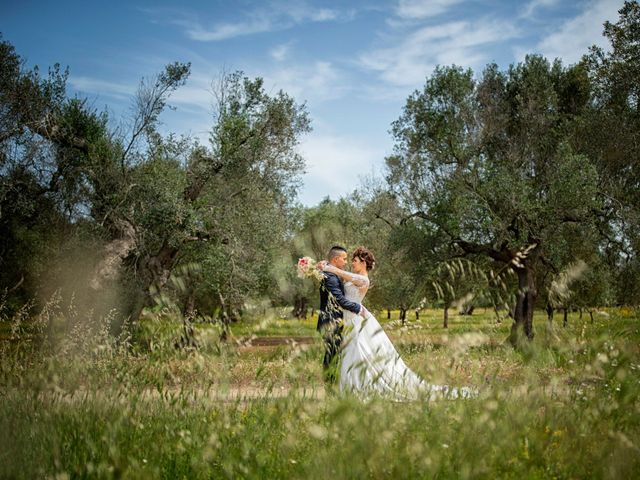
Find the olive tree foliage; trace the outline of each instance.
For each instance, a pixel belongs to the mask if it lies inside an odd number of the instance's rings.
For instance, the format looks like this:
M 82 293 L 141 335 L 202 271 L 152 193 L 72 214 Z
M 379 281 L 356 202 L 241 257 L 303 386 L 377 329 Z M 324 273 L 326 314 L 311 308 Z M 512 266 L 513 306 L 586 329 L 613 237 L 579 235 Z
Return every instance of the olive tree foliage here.
M 42 286 L 46 275 L 69 249 L 80 243 L 92 243 L 91 226 L 92 209 L 98 192 L 98 180 L 105 178 L 101 166 L 112 162 L 120 152 L 108 133 L 107 116 L 91 110 L 83 99 L 66 97 L 67 72 L 56 65 L 44 76 L 37 68 L 27 69 L 11 44 L 0 38 L 0 289 L 8 304 L 15 306 L 29 301 Z
M 368 307 L 378 310 L 399 310 L 401 322 L 405 323 L 407 311 L 413 308 L 419 308 L 424 297 L 423 280 L 421 276 L 421 256 L 415 257 L 415 251 L 420 249 L 422 237 L 413 235 L 412 224 L 406 220 L 407 213 L 400 204 L 397 197 L 386 189 L 383 184 L 368 183 L 362 191 L 367 193 L 362 199 L 360 205 L 361 214 L 364 224 L 369 226 L 362 243 L 373 252 L 376 258 L 376 267 L 370 274 L 371 284 L 365 302 Z
M 416 263 L 417 258 L 413 255 L 410 248 L 405 248 L 412 237 L 410 229 L 403 225 L 392 229 L 388 234 L 386 244 L 378 250 L 377 259 L 377 267 L 372 280 L 372 287 L 367 300 L 373 307 L 399 310 L 399 318 L 404 326 L 406 320 L 407 312 L 411 309 L 417 309 L 423 306 L 425 296 L 424 285 L 420 276 L 422 265 Z M 418 243 L 411 243 L 414 248 Z
M 209 147 L 194 146 L 183 164 L 171 154 L 171 150 L 159 147 L 157 156 L 143 168 L 153 167 L 166 174 L 154 174 L 157 184 L 143 186 L 145 195 L 137 198 L 134 211 L 144 213 L 143 219 L 161 222 L 149 224 L 144 243 L 138 242 L 133 260 L 140 277 L 144 294 L 150 287 L 159 291 L 164 287 L 174 267 L 182 261 L 201 264 L 199 296 L 216 299 L 213 304 L 226 319 L 233 309 L 240 306 L 251 291 L 258 295 L 267 288 L 269 267 L 276 248 L 282 241 L 286 226 L 285 220 L 304 162 L 295 149 L 301 135 L 310 129 L 309 120 L 305 108 L 281 91 L 272 97 L 266 93 L 261 79 L 251 80 L 238 73 L 223 76 L 216 90 L 218 102 Z
M 61 286 L 67 286 L 70 294 L 89 310 L 109 309 L 118 306 L 130 314 L 131 286 L 126 275 L 120 275 L 119 263 L 139 246 L 141 237 L 147 237 L 149 232 L 139 220 L 135 202 L 147 179 L 140 181 L 139 174 L 156 157 L 154 147 L 161 142 L 154 127 L 170 93 L 183 84 L 189 72 L 189 65 L 176 63 L 168 66 L 155 78 L 141 83 L 131 130 L 122 133 L 110 129 L 107 116 L 90 108 L 85 100 L 68 97 L 66 91 L 66 74 L 56 65 L 45 79 L 41 77 L 37 68 L 30 70 L 25 69 L 18 55 L 8 42 L 3 42 L 1 51 L 5 77 L 2 84 L 1 110 L 3 127 L 2 148 L 3 201 L 22 191 L 23 204 L 13 210 L 9 223 L 15 225 L 17 219 L 30 215 L 44 227 L 35 237 L 35 242 L 14 236 L 10 239 L 13 249 L 32 248 L 32 257 L 48 256 L 37 272 L 28 269 L 29 257 L 15 258 L 14 268 L 33 279 L 25 293 L 26 297 L 41 296 Z M 55 215 L 45 218 L 37 207 L 41 204 L 52 205 Z M 59 255 L 48 255 L 49 249 L 57 251 L 60 245 L 64 247 Z M 26 191 L 22 188 L 26 177 L 33 187 Z M 88 264 L 101 259 L 93 273 Z M 125 305 L 114 305 L 123 297 Z M 36 206 L 32 216 L 28 206 Z
M 601 173 L 599 186 L 606 196 L 604 208 L 606 215 L 600 229 L 605 240 L 602 247 L 608 268 L 615 281 L 617 293 L 616 301 L 620 304 L 638 304 L 640 300 L 640 246 L 638 232 L 640 225 L 640 81 L 640 6 L 637 1 L 625 1 L 619 12 L 619 17 L 615 23 L 605 21 L 603 34 L 611 42 L 608 50 L 593 46 L 584 60 L 592 86 L 591 105 L 578 141 L 580 146 L 594 159 Z
M 424 221 L 421 213 L 412 214 L 401 205 L 398 196 L 386 189 L 380 189 L 368 200 L 363 209 L 364 216 L 378 222 L 372 239 L 376 246 L 379 267 L 374 276 L 375 287 L 368 298 L 375 308 L 399 309 L 401 318 L 404 322 L 407 310 L 414 309 L 419 310 L 428 306 L 443 307 L 443 324 L 447 329 L 450 308 L 457 307 L 462 314 L 470 313 L 479 301 L 501 307 L 500 300 L 493 292 L 500 280 L 499 276 L 492 281 L 484 273 L 485 263 L 461 261 L 447 236 L 443 236 L 429 223 Z
M 517 286 L 511 341 L 515 344 L 523 334 L 531 340 L 534 336 L 532 320 L 538 294 L 537 273 L 551 265 L 559 271 L 564 267 L 554 255 L 556 246 L 593 230 L 595 213 L 603 203 L 598 193 L 598 171 L 588 157 L 573 150 L 569 141 L 573 130 L 573 119 L 586 105 L 588 99 L 579 66 L 564 68 L 558 60 L 551 65 L 544 57 L 534 55 L 502 72 L 494 65 L 488 66 L 478 80 L 474 79 L 472 72 L 458 67 L 438 67 L 422 89 L 409 97 L 400 118 L 394 123 L 392 131 L 396 141 L 395 154 L 387 158 L 388 183 L 414 218 L 422 220 L 439 239 L 446 239 L 453 255 L 491 259 L 495 270 L 509 267 L 515 274 Z
M 122 313 L 136 319 L 144 305 L 150 305 L 153 293 L 165 290 L 174 267 L 201 263 L 191 278 L 198 281 L 200 297 L 216 298 L 215 307 L 240 304 L 249 290 L 263 291 L 267 288 L 270 264 L 277 246 L 282 242 L 287 214 L 304 161 L 294 150 L 301 136 L 311 128 L 305 108 L 281 91 L 273 95 L 266 93 L 261 79 L 248 79 L 241 73 L 224 74 L 216 85 L 217 103 L 209 144 L 204 146 L 189 138 L 160 134 L 157 129 L 158 120 L 172 93 L 187 81 L 191 66 L 174 62 L 156 76 L 142 81 L 133 102 L 133 113 L 127 129 L 111 129 L 106 115 L 95 112 L 81 99 L 66 97 L 66 72 L 55 66 L 44 79 L 36 69 L 27 71 L 10 43 L 0 42 L 0 114 L 0 208 L 2 286 L 9 295 L 30 283 L 27 295 L 34 295 L 42 282 L 42 272 L 56 270 L 39 260 L 74 237 L 93 253 L 90 271 L 83 277 L 89 298 L 115 298 Z M 191 286 L 180 293 L 192 302 Z M 50 284 L 60 280 L 49 274 Z

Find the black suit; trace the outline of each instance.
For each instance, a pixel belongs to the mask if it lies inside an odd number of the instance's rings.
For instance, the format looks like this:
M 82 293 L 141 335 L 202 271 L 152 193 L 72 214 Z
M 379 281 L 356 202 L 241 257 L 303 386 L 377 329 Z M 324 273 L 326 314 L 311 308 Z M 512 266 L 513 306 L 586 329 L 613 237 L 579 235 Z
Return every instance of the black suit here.
M 350 311 L 356 314 L 360 313 L 361 305 L 350 301 L 345 298 L 344 285 L 342 281 L 337 275 L 327 272 L 323 272 L 324 279 L 321 283 L 320 288 L 320 309 L 317 326 L 317 330 L 323 333 L 325 344 L 325 352 L 323 364 L 325 369 L 329 367 L 339 348 L 342 340 L 342 325 L 337 321 L 343 317 L 343 309 Z

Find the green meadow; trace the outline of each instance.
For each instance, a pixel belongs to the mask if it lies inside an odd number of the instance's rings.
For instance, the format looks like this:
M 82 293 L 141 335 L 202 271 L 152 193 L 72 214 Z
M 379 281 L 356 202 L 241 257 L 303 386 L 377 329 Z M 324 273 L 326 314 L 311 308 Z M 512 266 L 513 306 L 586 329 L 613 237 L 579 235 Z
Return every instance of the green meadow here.
M 534 342 L 518 351 L 506 342 L 511 319 L 498 323 L 492 311 L 476 310 L 472 316 L 451 316 L 448 329 L 443 329 L 440 310 L 423 310 L 418 321 L 412 313 L 403 326 L 395 313 L 376 312 L 406 362 L 431 383 L 474 387 L 479 395 L 470 399 L 447 398 L 400 403 L 377 397 L 358 398 L 324 386 L 321 366 L 322 344 L 315 332 L 315 318 L 296 320 L 286 318 L 284 311 L 268 310 L 231 326 L 231 333 L 223 342 L 216 324 L 193 323 L 196 348 L 175 348 L 184 330 L 181 319 L 169 310 L 143 316 L 135 337 L 110 335 L 106 319 L 93 323 L 52 304 L 40 316 L 1 322 L 0 478 L 553 478 L 633 478 L 640 470 L 640 327 L 637 310 L 609 309 L 590 315 L 569 314 L 567 327 L 547 321 L 546 314 L 536 313 Z

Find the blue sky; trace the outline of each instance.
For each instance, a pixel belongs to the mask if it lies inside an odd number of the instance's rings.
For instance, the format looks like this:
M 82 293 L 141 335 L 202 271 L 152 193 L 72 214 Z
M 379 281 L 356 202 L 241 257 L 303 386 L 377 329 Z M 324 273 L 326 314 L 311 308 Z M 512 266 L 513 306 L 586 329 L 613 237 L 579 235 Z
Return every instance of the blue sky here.
M 147 0 L 121 2 L 0 0 L 0 31 L 26 61 L 26 66 L 45 68 L 57 62 L 70 68 L 69 91 L 89 98 L 95 107 L 108 110 L 114 122 L 127 122 L 133 95 L 141 78 L 160 72 L 165 64 L 177 61 L 192 62 L 192 74 L 187 84 L 174 94 L 170 102 L 176 109 L 162 114 L 163 130 L 194 135 L 206 141 L 213 120 L 211 84 L 224 71 L 243 70 L 247 75 L 263 77 L 268 90 L 274 93 L 282 89 L 307 105 L 313 124 L 313 132 L 304 137 L 299 149 L 308 162 L 299 201 L 312 206 L 328 195 L 335 199 L 348 194 L 360 185 L 363 178 L 383 173 L 385 155 L 392 153 L 393 143 L 389 130 L 391 122 L 398 117 L 409 93 L 422 86 L 436 65 L 458 64 L 478 72 L 491 61 L 503 68 L 524 58 L 527 53 L 539 53 L 574 64 L 591 44 L 607 45 L 602 35 L 602 24 L 606 19 L 615 21 L 623 0 L 528 0 L 520 1 L 474 0 L 319 1 L 305 0 L 151 2 Z

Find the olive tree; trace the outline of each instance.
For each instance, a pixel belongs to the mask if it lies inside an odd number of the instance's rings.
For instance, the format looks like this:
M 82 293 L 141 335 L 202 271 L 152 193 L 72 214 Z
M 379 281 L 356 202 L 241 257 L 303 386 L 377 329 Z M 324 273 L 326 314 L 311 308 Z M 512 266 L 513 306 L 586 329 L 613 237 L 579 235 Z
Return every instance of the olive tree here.
M 598 194 L 598 172 L 591 160 L 571 148 L 572 120 L 585 106 L 588 99 L 577 67 L 564 67 L 557 61 L 551 64 L 542 56 L 527 56 L 525 61 L 502 71 L 490 64 L 479 79 L 474 79 L 472 72 L 455 66 L 437 68 L 422 90 L 414 92 L 408 99 L 401 116 L 393 125 L 392 132 L 396 141 L 395 153 L 387 158 L 388 182 L 414 218 L 420 219 L 451 245 L 453 255 L 488 258 L 495 262 L 497 269 L 506 267 L 513 271 L 517 280 L 517 294 L 513 311 L 514 319 L 510 339 L 515 345 L 523 332 L 527 339 L 533 339 L 533 313 L 538 295 L 536 272 L 557 259 L 552 258 L 554 245 L 593 230 L 594 214 L 600 207 L 601 200 Z

